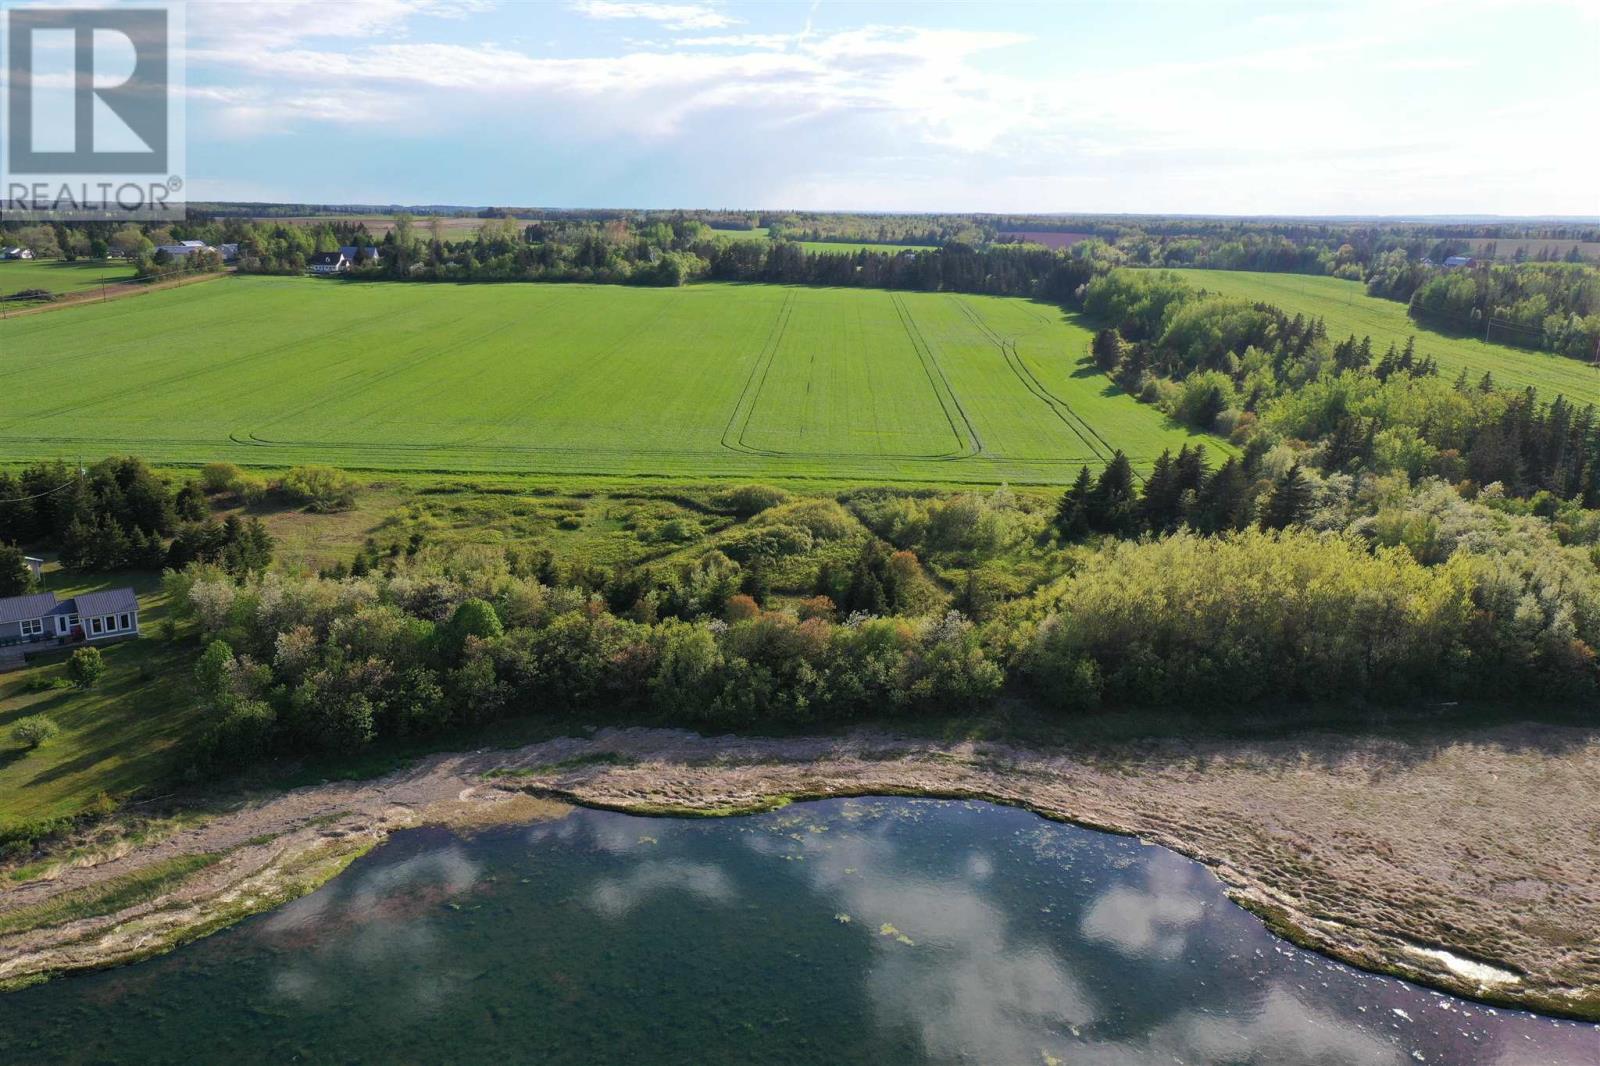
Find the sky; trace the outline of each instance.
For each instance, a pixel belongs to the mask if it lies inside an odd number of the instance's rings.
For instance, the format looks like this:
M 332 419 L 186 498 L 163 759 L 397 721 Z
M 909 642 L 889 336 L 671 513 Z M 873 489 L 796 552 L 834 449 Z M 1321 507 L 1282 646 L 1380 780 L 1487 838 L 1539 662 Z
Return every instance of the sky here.
M 191 199 L 524 206 L 1028 212 L 1600 215 L 1600 0 L 1346 0 L 1339 2 L 898 3 L 566 0 L 194 0 L 187 5 L 188 164 Z

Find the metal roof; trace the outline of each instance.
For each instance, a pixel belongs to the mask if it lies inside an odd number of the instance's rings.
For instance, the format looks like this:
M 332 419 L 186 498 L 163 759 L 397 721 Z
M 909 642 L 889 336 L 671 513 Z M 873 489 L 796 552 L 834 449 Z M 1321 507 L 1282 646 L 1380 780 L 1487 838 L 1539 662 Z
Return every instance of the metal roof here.
M 105 615 L 136 611 L 138 607 L 137 598 L 131 588 L 119 588 L 79 595 L 75 599 L 76 612 L 81 616 Z
M 0 624 L 5 624 L 42 618 L 50 614 L 57 604 L 56 595 L 50 592 L 0 599 Z

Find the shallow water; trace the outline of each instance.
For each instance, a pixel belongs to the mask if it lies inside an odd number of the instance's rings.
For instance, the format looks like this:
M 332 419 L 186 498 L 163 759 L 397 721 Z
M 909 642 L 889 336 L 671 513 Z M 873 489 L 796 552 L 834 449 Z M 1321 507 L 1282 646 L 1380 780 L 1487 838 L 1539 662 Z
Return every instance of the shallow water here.
M 889 799 L 815 802 L 756 817 L 702 820 L 650 819 L 581 809 L 553 822 L 483 831 L 467 839 L 436 829 L 401 832 L 317 893 L 161 958 L 0 996 L 0 1063 L 440 1063 L 490 1060 L 518 1063 L 938 1063 L 1049 1064 L 1215 1063 L 1557 1066 L 1600 1063 L 1600 1028 L 1489 1008 L 1343 966 L 1279 941 L 1227 899 L 1207 870 L 1166 850 L 981 803 Z

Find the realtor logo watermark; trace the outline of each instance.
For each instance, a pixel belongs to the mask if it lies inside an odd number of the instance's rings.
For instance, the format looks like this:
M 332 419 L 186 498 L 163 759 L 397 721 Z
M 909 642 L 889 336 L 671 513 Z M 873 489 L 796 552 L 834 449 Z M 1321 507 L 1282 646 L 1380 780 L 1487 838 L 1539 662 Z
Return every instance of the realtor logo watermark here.
M 141 3 L 61 7 L 15 4 L 3 8 L 4 67 L 0 82 L 0 219 L 65 221 L 178 220 L 185 216 L 183 3 L 146 1 Z

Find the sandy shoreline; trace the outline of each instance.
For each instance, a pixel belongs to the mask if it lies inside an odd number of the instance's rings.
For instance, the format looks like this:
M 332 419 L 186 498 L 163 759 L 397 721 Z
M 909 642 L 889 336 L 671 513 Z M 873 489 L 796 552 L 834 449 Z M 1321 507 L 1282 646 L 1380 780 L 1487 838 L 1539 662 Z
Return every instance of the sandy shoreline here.
M 0 893 L 0 919 L 183 856 L 215 855 L 217 860 L 163 895 L 113 913 L 0 935 L 0 984 L 13 987 L 49 976 L 124 962 L 159 952 L 313 889 L 394 830 L 425 824 L 470 826 L 560 815 L 562 800 L 633 812 L 723 814 L 757 810 L 791 799 L 856 794 L 920 794 L 990 799 L 1168 846 L 1211 867 L 1231 895 L 1289 938 L 1349 962 L 1478 998 L 1595 1020 L 1600 1011 L 1600 731 L 1522 724 L 1425 742 L 1310 734 L 1273 741 L 1173 741 L 1112 748 L 1043 751 L 990 743 L 943 744 L 871 733 L 828 738 L 715 738 L 668 730 L 604 730 L 513 750 L 437 755 L 378 781 L 318 785 L 247 803 L 155 842 L 91 865 L 72 866 Z

